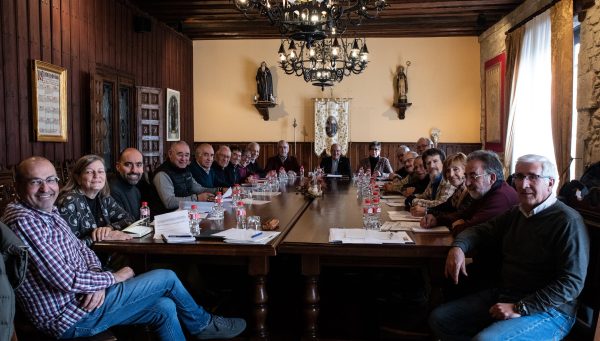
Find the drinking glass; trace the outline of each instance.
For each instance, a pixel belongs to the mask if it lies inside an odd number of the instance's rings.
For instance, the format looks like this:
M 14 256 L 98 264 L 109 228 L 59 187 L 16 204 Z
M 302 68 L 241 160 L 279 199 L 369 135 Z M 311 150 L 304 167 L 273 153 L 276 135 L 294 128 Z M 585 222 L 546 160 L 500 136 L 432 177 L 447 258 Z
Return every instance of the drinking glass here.
M 260 216 L 249 216 L 247 222 L 247 228 L 250 230 L 260 231 L 261 229 L 261 221 Z

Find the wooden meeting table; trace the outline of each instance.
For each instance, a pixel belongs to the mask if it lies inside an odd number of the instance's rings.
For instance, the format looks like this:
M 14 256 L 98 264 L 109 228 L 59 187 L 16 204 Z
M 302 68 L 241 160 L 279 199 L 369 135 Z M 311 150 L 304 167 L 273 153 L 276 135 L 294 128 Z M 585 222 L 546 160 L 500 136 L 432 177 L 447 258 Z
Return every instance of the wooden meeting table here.
M 304 301 L 305 325 L 305 337 L 315 340 L 318 336 L 319 295 L 318 280 L 322 266 L 375 267 L 406 266 L 424 268 L 429 274 L 430 285 L 440 288 L 443 275 L 443 265 L 453 237 L 449 234 L 409 233 L 415 245 L 399 245 L 335 244 L 329 243 L 329 229 L 334 227 L 355 228 L 362 227 L 362 212 L 356 189 L 349 181 L 332 180 L 328 182 L 324 195 L 313 200 L 298 221 L 279 246 L 279 254 L 295 254 L 301 257 L 301 269 L 306 284 Z M 387 211 L 404 208 L 390 207 L 383 202 L 382 219 L 387 220 Z
M 246 205 L 247 215 L 260 215 L 262 220 L 273 217 L 279 219 L 280 223 L 277 231 L 282 232 L 279 236 L 266 245 L 252 245 L 228 244 L 221 241 L 198 241 L 188 244 L 169 244 L 161 240 L 153 239 L 152 234 L 146 236 L 142 238 L 123 241 L 106 241 L 96 242 L 93 246 L 94 250 L 107 253 L 117 252 L 123 254 L 136 254 L 143 256 L 144 270 L 148 270 L 149 259 L 153 256 L 192 256 L 213 257 L 210 259 L 221 259 L 228 256 L 234 261 L 241 262 L 247 266 L 248 274 L 253 278 L 254 284 L 253 304 L 254 308 L 254 326 L 257 337 L 264 338 L 268 337 L 268 332 L 266 324 L 268 297 L 266 287 L 266 280 L 269 270 L 269 258 L 276 256 L 278 247 L 285 236 L 305 210 L 310 201 L 300 194 L 296 194 L 292 183 L 279 187 L 283 194 L 274 196 L 254 196 L 258 200 L 271 200 L 271 202 L 263 205 Z M 219 221 L 203 219 L 201 223 L 201 228 L 216 231 L 231 228 L 236 226 L 235 215 L 232 206 L 226 205 L 224 220 Z

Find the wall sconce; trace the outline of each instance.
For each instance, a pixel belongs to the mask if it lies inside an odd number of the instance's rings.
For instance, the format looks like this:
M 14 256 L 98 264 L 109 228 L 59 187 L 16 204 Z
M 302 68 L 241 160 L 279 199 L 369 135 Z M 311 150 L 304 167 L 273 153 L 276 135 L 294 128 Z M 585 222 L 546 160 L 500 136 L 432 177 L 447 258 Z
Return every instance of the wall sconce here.
M 413 104 L 408 101 L 407 97 L 408 87 L 408 83 L 407 76 L 408 68 L 411 64 L 411 62 L 407 60 L 406 65 L 406 69 L 404 66 L 400 65 L 397 72 L 395 85 L 396 85 L 397 100 L 393 103 L 394 107 L 398 108 L 398 119 L 405 119 L 405 113 L 408 107 L 409 107 Z

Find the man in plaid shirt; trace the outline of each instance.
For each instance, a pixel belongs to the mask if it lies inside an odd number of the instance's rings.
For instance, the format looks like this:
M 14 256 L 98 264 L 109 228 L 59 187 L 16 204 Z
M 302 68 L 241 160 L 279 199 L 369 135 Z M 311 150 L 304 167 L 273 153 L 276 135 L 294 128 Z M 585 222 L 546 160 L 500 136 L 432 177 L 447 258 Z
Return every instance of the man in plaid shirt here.
M 205 311 L 201 306 L 197 305 L 174 273 L 168 270 L 155 270 L 135 277 L 133 269 L 125 267 L 115 272 L 102 271 L 100 262 L 93 251 L 73 235 L 65 221 L 61 218 L 54 204 L 59 191 L 58 178 L 52 164 L 46 158 L 32 157 L 21 162 L 16 169 L 16 178 L 19 200 L 8 205 L 2 219 L 29 248 L 30 260 L 24 282 L 16 291 L 17 300 L 30 319 L 39 330 L 58 338 L 70 338 L 91 336 L 116 325 L 148 324 L 161 340 L 185 340 L 180 320 L 190 333 L 199 339 L 230 338 L 242 333 L 246 325 L 244 319 L 215 316 Z

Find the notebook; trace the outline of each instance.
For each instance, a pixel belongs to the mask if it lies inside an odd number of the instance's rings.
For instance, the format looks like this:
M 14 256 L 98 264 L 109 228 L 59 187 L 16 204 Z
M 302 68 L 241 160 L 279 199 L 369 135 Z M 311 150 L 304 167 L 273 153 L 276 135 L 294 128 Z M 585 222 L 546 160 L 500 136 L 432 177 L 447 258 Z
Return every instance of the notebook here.
M 122 230 L 124 232 L 130 234 L 135 238 L 140 238 L 152 232 L 153 228 L 152 227 L 143 225 L 145 219 L 140 219 Z

